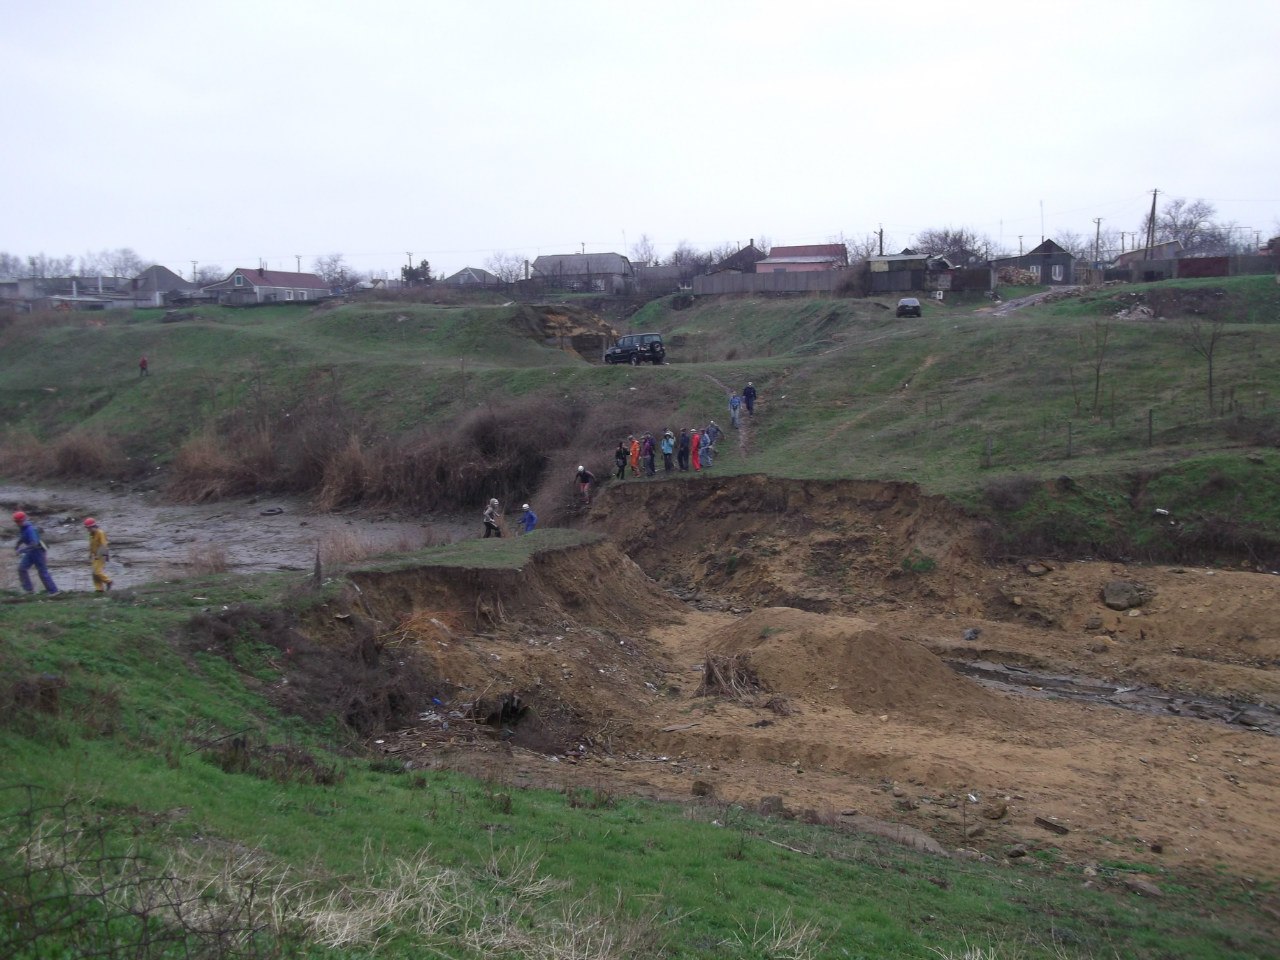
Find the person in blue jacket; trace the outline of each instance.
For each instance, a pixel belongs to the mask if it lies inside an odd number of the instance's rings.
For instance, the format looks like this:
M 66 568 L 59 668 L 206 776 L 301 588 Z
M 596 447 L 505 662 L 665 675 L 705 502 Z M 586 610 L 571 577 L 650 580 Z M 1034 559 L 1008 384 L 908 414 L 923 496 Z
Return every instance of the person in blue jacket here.
M 522 533 L 526 534 L 531 532 L 536 527 L 537 521 L 537 516 L 528 503 L 524 503 L 522 508 L 523 512 L 520 522 L 521 523 Z
M 18 574 L 22 589 L 29 594 L 34 592 L 29 570 L 34 566 L 47 593 L 53 595 L 60 593 L 47 568 L 47 549 L 41 538 L 39 531 L 23 511 L 16 511 L 12 516 L 19 529 L 18 539 L 15 548 L 19 558 Z

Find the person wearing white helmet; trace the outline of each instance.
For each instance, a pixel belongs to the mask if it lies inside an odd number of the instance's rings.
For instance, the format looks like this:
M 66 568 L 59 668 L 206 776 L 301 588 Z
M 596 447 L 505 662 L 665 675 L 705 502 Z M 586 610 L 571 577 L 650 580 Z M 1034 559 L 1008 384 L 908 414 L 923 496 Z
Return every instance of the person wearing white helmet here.
M 499 507 L 499 501 L 495 497 L 489 501 L 483 514 L 484 532 L 484 539 L 492 536 L 503 537 L 500 522 L 501 517 Z
M 526 503 L 522 506 L 523 513 L 520 520 L 522 534 L 527 534 L 535 529 L 537 522 L 537 515 L 531 508 L 530 504 Z
M 595 479 L 593 473 L 586 469 L 584 465 L 578 465 L 576 473 L 575 480 L 578 485 L 581 503 L 586 504 L 590 504 L 590 488 Z

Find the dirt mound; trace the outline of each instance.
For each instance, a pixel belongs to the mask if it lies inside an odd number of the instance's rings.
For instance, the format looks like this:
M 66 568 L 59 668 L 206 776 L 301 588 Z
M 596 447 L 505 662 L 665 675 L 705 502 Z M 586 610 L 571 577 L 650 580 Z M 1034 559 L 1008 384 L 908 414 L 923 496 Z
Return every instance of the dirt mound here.
M 408 611 L 437 611 L 443 621 L 468 631 L 492 629 L 513 622 L 542 626 L 571 623 L 578 626 L 639 631 L 659 618 L 668 619 L 680 608 L 628 557 L 609 542 L 540 552 L 525 567 L 501 569 L 441 566 L 422 566 L 390 571 L 354 571 L 348 577 L 361 593 L 364 612 L 383 623 L 394 623 Z
M 858 618 L 815 614 L 789 608 L 763 608 L 709 636 L 708 650 L 727 655 L 747 653 L 764 684 L 772 691 L 812 702 L 844 706 L 857 713 L 894 714 L 923 720 L 943 715 L 952 718 L 979 716 L 1015 724 L 1025 719 L 1017 704 L 957 674 L 916 641 L 891 636 Z
M 610 486 L 593 511 L 592 524 L 605 528 L 650 575 L 675 587 L 694 587 L 758 605 L 781 605 L 819 612 L 851 612 L 869 604 L 931 600 L 968 614 L 980 610 L 985 589 L 978 523 L 942 498 L 923 495 L 914 484 L 852 481 L 799 481 L 760 476 L 714 477 L 702 476 L 657 483 L 627 483 Z

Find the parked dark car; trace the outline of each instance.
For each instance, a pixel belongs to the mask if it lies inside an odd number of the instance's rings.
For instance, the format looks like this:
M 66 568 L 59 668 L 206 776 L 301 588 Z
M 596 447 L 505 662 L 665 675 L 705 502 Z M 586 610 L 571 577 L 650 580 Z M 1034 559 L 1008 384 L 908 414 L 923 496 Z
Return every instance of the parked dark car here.
M 922 317 L 922 310 L 920 302 L 917 298 L 911 297 L 899 299 L 896 311 L 896 317 L 902 317 L 909 316 L 918 317 Z
M 665 349 L 661 335 L 656 333 L 645 333 L 621 337 L 605 354 L 605 363 L 610 364 L 626 363 L 637 365 L 647 362 L 657 365 L 665 361 Z

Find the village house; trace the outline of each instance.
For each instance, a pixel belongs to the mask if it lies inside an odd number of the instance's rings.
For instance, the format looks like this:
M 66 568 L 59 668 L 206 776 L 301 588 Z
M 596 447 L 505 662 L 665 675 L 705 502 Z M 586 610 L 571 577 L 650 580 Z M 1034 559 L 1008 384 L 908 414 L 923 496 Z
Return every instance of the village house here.
M 202 291 L 215 295 L 219 304 L 240 305 L 258 303 L 318 300 L 331 294 L 329 287 L 317 274 L 270 270 L 261 267 L 251 269 L 238 267 L 225 280 L 204 286 Z
M 1050 239 L 1046 239 L 1035 248 L 1023 255 L 995 258 L 991 263 L 996 270 L 1011 268 L 1028 273 L 1034 278 L 1034 282 L 1041 285 L 1066 285 L 1076 283 L 1075 256 Z
M 441 280 L 440 283 L 450 286 L 466 287 L 471 286 L 498 286 L 501 282 L 497 276 L 482 268 L 470 267 L 465 267 L 455 273 Z
M 953 266 L 946 258 L 925 253 L 920 253 L 905 247 L 899 254 L 872 256 L 867 259 L 867 293 L 883 293 L 946 290 L 950 288 L 950 272 Z
M 754 238 L 752 238 L 747 246 L 742 248 L 715 264 L 708 270 L 709 274 L 726 272 L 739 273 L 755 273 L 758 264 L 769 256 L 754 246 Z
M 629 259 L 616 253 L 595 253 L 591 254 L 549 255 L 539 256 L 532 264 L 533 279 L 540 282 L 546 289 L 582 292 L 597 292 L 614 295 L 620 295 L 632 292 L 634 288 L 634 272 Z
M 808 272 L 825 271 L 848 267 L 848 256 L 846 246 L 841 243 L 790 246 L 774 246 L 767 257 L 756 262 L 754 266 L 754 273 Z

